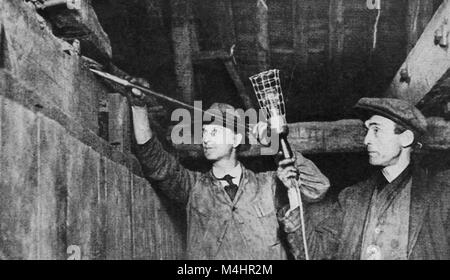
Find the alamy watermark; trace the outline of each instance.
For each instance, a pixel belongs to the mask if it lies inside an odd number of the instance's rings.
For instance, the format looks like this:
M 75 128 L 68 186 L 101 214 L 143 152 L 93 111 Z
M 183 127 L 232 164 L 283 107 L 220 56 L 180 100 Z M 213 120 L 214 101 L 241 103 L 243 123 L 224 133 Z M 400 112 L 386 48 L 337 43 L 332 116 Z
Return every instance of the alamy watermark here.
M 249 109 L 248 110 L 238 109 L 234 110 L 228 109 L 224 112 L 217 109 L 209 109 L 203 112 L 202 101 L 195 101 L 194 106 L 195 110 L 193 112 L 187 109 L 181 108 L 177 109 L 172 112 L 171 119 L 174 122 L 178 122 L 173 128 L 171 134 L 171 139 L 174 144 L 203 144 L 204 125 L 223 127 L 243 136 L 240 144 L 245 145 L 245 144 L 254 145 L 262 144 L 260 151 L 261 155 L 273 155 L 277 153 L 279 149 L 279 135 L 273 132 L 269 129 L 258 129 L 254 135 L 254 127 L 259 123 L 266 122 L 265 112 L 263 110 Z M 230 144 L 230 137 L 224 136 L 220 139 L 215 139 L 217 144 Z
M 68 260 L 81 260 L 82 256 L 81 255 L 81 248 L 79 246 L 75 245 L 71 245 L 67 248 L 66 252 L 68 256 L 67 259 Z

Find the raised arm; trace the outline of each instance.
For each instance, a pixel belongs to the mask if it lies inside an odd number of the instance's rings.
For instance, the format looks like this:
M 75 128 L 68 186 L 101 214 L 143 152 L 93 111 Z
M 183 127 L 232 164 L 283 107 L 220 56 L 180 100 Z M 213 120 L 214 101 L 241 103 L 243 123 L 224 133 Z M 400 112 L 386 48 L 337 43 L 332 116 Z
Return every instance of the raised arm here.
M 279 211 L 279 221 L 283 226 L 286 233 L 291 253 L 296 259 L 303 259 L 305 256 L 301 226 L 300 203 L 297 192 L 296 186 L 300 187 L 302 201 L 307 202 L 318 202 L 324 197 L 330 186 L 329 180 L 312 161 L 306 158 L 300 153 L 296 153 L 295 158 L 282 160 L 279 164 L 277 175 L 280 180 L 287 189 L 289 204 Z M 315 204 L 303 204 L 307 240 L 310 257 L 314 259 L 323 259 L 332 258 L 338 243 L 336 239 L 338 235 L 338 230 L 335 224 L 339 219 L 338 215 L 329 220 L 325 220 L 318 226 L 312 221 L 312 217 L 315 211 L 311 208 L 318 208 Z
M 319 201 L 324 197 L 330 186 L 330 183 L 328 179 L 312 161 L 304 157 L 301 153 L 297 152 L 295 158 L 287 159 L 280 161 L 278 165 L 277 176 L 283 184 L 288 190 L 288 195 L 291 206 L 291 209 L 295 209 L 299 204 L 296 193 L 295 188 L 296 185 L 300 186 L 303 199 L 308 202 L 314 202 Z M 296 184 L 293 184 L 293 180 L 295 180 Z
M 197 173 L 188 170 L 182 166 L 174 156 L 165 151 L 161 144 L 153 133 L 150 125 L 148 113 L 146 106 L 140 101 L 142 94 L 139 90 L 133 90 L 133 95 L 130 101 L 132 108 L 133 125 L 136 141 L 138 145 L 137 156 L 142 166 L 145 177 L 153 183 L 170 198 L 183 204 L 187 203 L 189 194 L 196 181 Z M 142 79 L 139 83 L 148 86 Z
M 298 206 L 298 202 L 296 198 L 297 197 L 292 180 L 296 180 L 295 185 L 299 186 L 305 200 L 309 202 L 314 202 L 322 199 L 330 187 L 330 183 L 328 179 L 311 160 L 304 157 L 300 152 L 296 152 L 293 158 L 280 161 L 278 165 L 277 176 L 280 181 L 287 187 L 289 199 L 292 203 L 293 209 Z M 265 122 L 260 122 L 255 125 L 252 131 L 262 146 L 270 146 L 271 139 L 268 135 L 268 124 Z

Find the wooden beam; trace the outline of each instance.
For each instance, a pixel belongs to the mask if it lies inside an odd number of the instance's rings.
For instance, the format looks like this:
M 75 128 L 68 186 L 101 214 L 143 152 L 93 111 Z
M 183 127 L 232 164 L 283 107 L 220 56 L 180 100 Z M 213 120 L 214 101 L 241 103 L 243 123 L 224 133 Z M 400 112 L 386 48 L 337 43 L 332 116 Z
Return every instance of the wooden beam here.
M 333 122 L 319 122 L 297 123 L 289 125 L 289 141 L 293 149 L 300 151 L 305 154 L 330 153 L 345 153 L 364 152 L 365 148 L 363 143 L 364 135 L 364 130 L 362 121 L 358 120 L 341 120 Z M 428 118 L 429 128 L 429 134 L 424 140 L 425 146 L 424 150 L 437 151 L 445 151 L 450 149 L 450 122 L 440 118 Z M 180 154 L 180 156 L 197 158 L 202 156 L 202 150 L 201 145 L 176 145 L 175 147 Z M 240 153 L 240 157 L 253 157 L 261 155 L 261 147 L 257 146 L 253 146 L 249 149 Z
M 441 77 L 443 76 L 450 66 L 450 52 L 448 47 L 441 47 L 439 44 L 435 45 L 435 32 L 444 25 L 450 31 L 450 23 L 445 24 L 450 13 L 450 0 L 444 0 L 425 29 L 423 33 L 415 46 L 411 51 L 406 60 L 400 68 L 385 95 L 388 97 L 397 97 L 409 101 L 414 104 L 418 103 L 432 88 Z M 401 78 L 407 73 L 411 80 Z M 448 33 L 446 30 L 445 34 L 447 37 Z
M 192 59 L 194 63 L 201 63 L 199 62 L 214 60 L 214 59 L 227 60 L 231 59 L 231 57 L 227 52 L 220 50 L 218 51 L 203 51 L 195 53 L 193 53 L 193 55 Z
M 253 108 L 253 104 L 250 97 L 247 93 L 245 86 L 242 81 L 240 76 L 233 63 L 232 56 L 224 51 L 204 51 L 193 54 L 193 63 L 200 63 L 206 61 L 216 60 L 220 60 L 224 62 L 225 67 L 237 90 L 238 94 L 243 102 L 245 109 Z
M 428 94 L 416 105 L 418 109 L 420 109 L 423 114 L 428 117 L 432 116 L 437 117 L 447 117 L 447 103 L 450 102 L 450 69 L 444 75 L 436 84 Z
M 193 59 L 195 58 L 195 54 L 200 53 L 199 33 L 199 26 L 196 22 L 195 20 L 193 19 L 192 18 L 192 23 L 189 25 L 190 29 L 190 42 L 192 55 Z M 191 7 L 191 11 L 196 9 L 197 8 L 193 2 L 190 3 L 195 6 Z M 192 16 L 195 18 L 196 14 Z M 152 1 L 154 0 L 150 0 L 148 1 Z M 196 78 L 198 77 L 193 77 Z
M 236 35 L 235 30 L 234 15 L 232 3 L 232 0 L 222 0 L 218 1 L 219 9 L 221 20 L 219 24 L 219 32 L 222 39 L 222 48 L 227 49 L 236 43 Z
M 8 56 L 7 51 L 7 47 L 6 36 L 2 22 L 0 22 L 0 68 L 7 68 L 7 58 Z
M 257 34 L 257 53 L 258 69 L 261 71 L 267 71 L 270 64 L 269 59 L 270 48 L 268 25 L 268 8 L 266 0 L 257 0 L 256 11 L 256 24 L 258 29 Z
M 172 39 L 174 51 L 175 62 L 175 70 L 177 82 L 177 89 L 183 101 L 190 104 L 193 104 L 194 98 L 194 73 L 192 59 L 191 32 L 193 28 L 191 25 L 191 0 L 171 0 L 172 18 Z
M 81 0 L 81 4 L 80 9 L 69 9 L 64 5 L 55 6 L 44 9 L 44 14 L 47 15 L 52 24 L 55 35 L 68 41 L 79 40 L 81 44 L 81 53 L 86 56 L 99 61 L 104 62 L 109 61 L 112 56 L 112 47 L 108 36 L 103 29 L 91 4 L 91 0 Z
M 307 0 L 293 0 L 293 5 L 292 9 L 293 13 L 292 15 L 293 19 L 293 49 L 295 56 L 295 60 L 299 70 L 301 71 L 306 69 L 308 61 L 308 9 Z
M 245 107 L 244 109 L 254 108 L 252 101 L 246 90 L 245 86 L 242 81 L 240 76 L 234 65 L 232 60 L 227 60 L 225 61 L 224 61 L 226 69 L 227 69 L 228 73 L 233 81 L 239 95 Z
M 407 53 L 408 55 L 417 42 L 417 41 L 424 30 L 426 26 L 431 19 L 433 15 L 434 5 L 433 1 L 425 0 L 408 0 L 408 10 L 406 20 L 407 42 Z
M 418 32 L 418 19 L 419 17 L 421 0 L 408 0 L 408 11 L 406 19 L 407 41 L 407 53 L 408 55 L 413 48 L 417 41 L 419 37 Z M 426 1 L 429 2 L 431 1 Z
M 450 122 L 445 120 L 441 118 L 437 118 L 433 117 L 427 119 L 429 125 L 428 130 L 428 135 L 424 141 L 428 149 L 435 150 L 450 150 L 450 145 L 449 141 L 450 139 Z
M 345 36 L 344 15 L 345 9 L 344 4 L 344 0 L 330 0 L 329 11 L 329 48 L 328 52 L 330 85 L 330 91 L 333 92 L 339 93 L 341 87 L 343 75 L 343 62 L 344 44 Z
M 294 49 L 288 48 L 271 48 L 271 52 L 276 54 L 289 55 L 294 55 L 295 53 Z

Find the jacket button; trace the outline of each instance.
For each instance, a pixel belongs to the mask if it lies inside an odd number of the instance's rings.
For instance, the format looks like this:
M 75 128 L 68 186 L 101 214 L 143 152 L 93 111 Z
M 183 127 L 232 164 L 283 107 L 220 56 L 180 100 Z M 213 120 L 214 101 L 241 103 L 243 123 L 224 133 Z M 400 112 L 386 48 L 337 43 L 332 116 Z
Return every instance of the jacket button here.
M 378 227 L 376 227 L 375 230 L 375 234 L 377 234 L 377 235 L 381 233 L 381 229 Z
M 234 212 L 238 209 L 237 208 L 233 206 L 232 208 L 232 212 Z

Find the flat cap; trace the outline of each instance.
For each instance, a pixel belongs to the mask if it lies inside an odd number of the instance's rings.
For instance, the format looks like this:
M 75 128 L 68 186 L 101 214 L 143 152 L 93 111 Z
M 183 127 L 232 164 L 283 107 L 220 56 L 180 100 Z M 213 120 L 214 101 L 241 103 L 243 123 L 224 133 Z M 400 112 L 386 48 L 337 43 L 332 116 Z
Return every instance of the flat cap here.
M 211 121 L 206 121 L 203 119 L 202 125 L 212 124 L 221 125 L 227 128 L 233 128 L 234 132 L 243 135 L 242 141 L 240 145 L 239 151 L 245 151 L 250 149 L 250 144 L 248 139 L 249 135 L 248 134 L 249 132 L 245 124 L 245 122 L 241 122 L 242 118 L 237 109 L 231 105 L 226 103 L 216 103 L 218 102 L 212 104 L 208 110 L 205 113 L 203 117 L 205 118 L 207 113 L 211 114 L 206 117 Z
M 412 104 L 404 100 L 389 98 L 361 98 L 354 107 L 358 111 L 365 114 L 366 117 L 368 113 L 379 115 L 387 118 L 405 127 L 406 128 L 421 134 L 427 133 L 427 123 L 426 119 L 420 111 Z
M 235 127 L 240 125 L 241 117 L 233 106 L 225 103 L 213 103 L 210 107 L 205 113 L 203 119 L 203 124 L 214 124 L 221 125 L 225 127 Z M 210 120 L 205 120 L 205 118 L 208 119 Z

